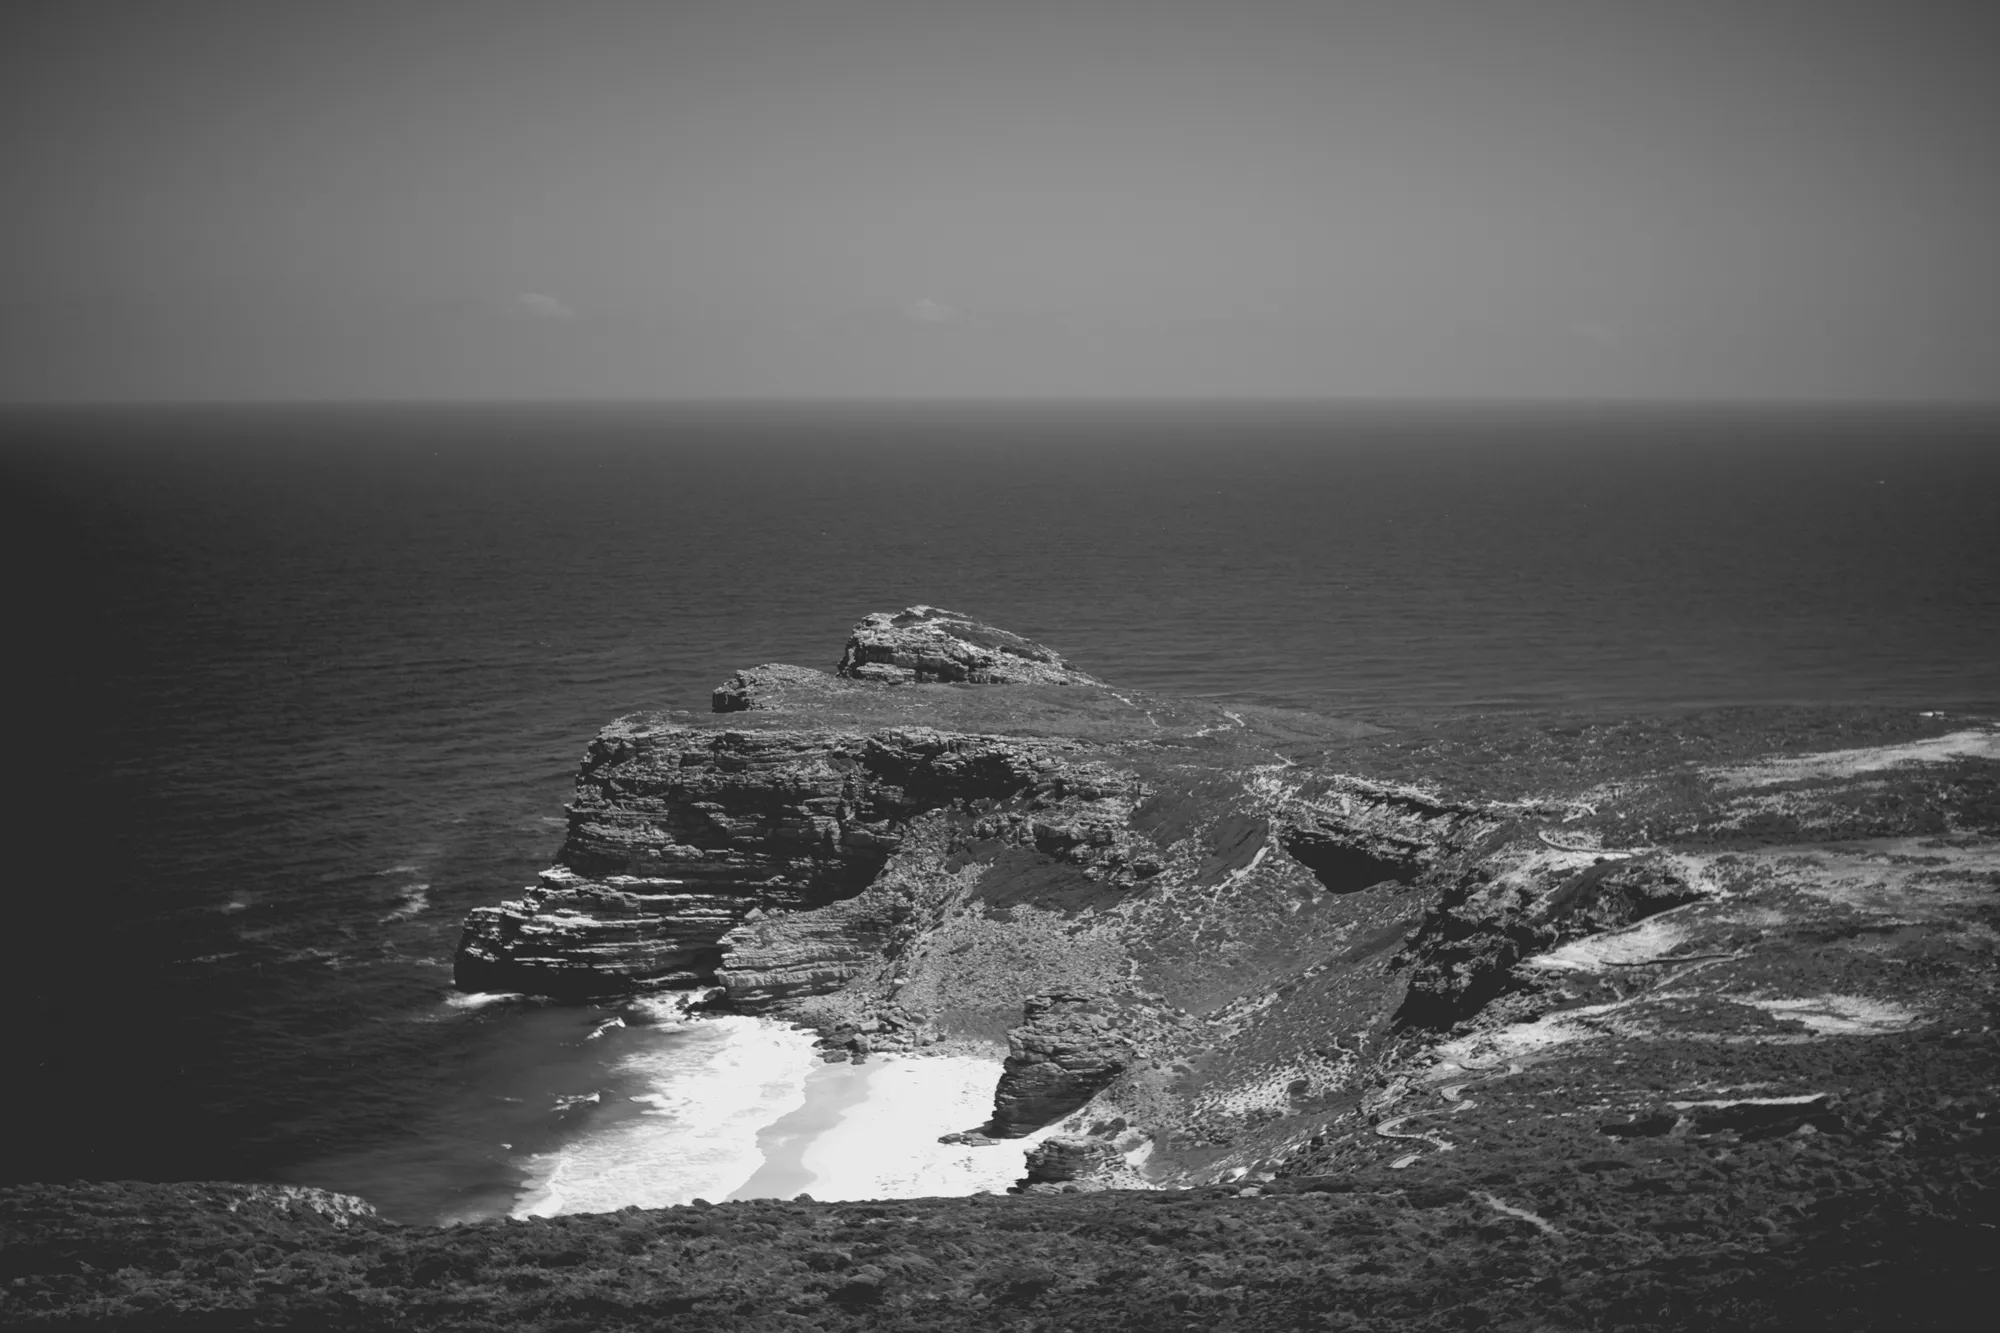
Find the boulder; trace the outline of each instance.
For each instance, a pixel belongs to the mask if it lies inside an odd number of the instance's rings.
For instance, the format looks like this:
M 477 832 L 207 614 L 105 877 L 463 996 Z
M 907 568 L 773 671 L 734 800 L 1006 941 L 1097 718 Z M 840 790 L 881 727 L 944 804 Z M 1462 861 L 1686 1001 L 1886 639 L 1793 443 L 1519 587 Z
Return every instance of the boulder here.
M 1132 1048 L 1112 1023 L 1108 1005 L 1098 996 L 1057 993 L 1031 996 L 1024 1005 L 1024 1023 L 1009 1033 L 1009 1049 L 995 1096 L 995 1110 L 989 1131 L 999 1137 L 1020 1137 L 1083 1106 L 1130 1065 Z
M 1122 1158 L 1113 1145 L 1101 1140 L 1070 1137 L 1053 1137 L 1030 1149 L 1026 1155 L 1026 1183 L 1058 1183 L 1088 1179 L 1101 1171 L 1108 1170 L 1122 1163 Z

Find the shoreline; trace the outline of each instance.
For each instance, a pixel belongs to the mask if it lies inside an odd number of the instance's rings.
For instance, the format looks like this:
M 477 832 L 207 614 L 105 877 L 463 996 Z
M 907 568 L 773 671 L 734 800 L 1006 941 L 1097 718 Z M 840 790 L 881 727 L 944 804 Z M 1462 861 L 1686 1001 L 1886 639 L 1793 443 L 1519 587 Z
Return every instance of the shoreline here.
M 805 1076 L 803 1104 L 758 1131 L 757 1146 L 764 1159 L 748 1179 L 725 1197 L 728 1201 L 761 1198 L 789 1199 L 807 1190 L 816 1177 L 804 1164 L 804 1156 L 814 1140 L 837 1127 L 846 1115 L 867 1103 L 871 1076 L 880 1071 L 880 1064 L 820 1063 Z
M 657 1208 L 695 1201 L 792 1200 L 803 1194 L 820 1201 L 964 1196 L 1004 1192 L 1026 1175 L 1025 1151 L 1054 1129 L 976 1147 L 938 1142 L 942 1135 L 979 1129 L 988 1121 L 1004 1063 L 998 1050 L 874 1054 L 862 1065 L 818 1059 L 810 1031 L 786 1020 L 729 1015 L 676 1027 L 663 1044 L 642 1033 L 615 1066 L 647 1090 L 622 1093 L 595 1107 L 580 1133 L 518 1162 L 527 1175 L 503 1213 L 514 1218 L 608 1212 L 631 1206 Z
M 994 1056 L 899 1054 L 873 1055 L 866 1065 L 823 1065 L 806 1076 L 805 1103 L 758 1132 L 764 1161 L 727 1199 L 792 1198 L 807 1192 L 815 1201 L 852 1201 L 886 1198 L 958 1197 L 1005 1191 L 1025 1174 L 1025 1152 L 1051 1130 L 979 1147 L 938 1143 L 939 1135 L 977 1129 L 987 1121 L 1003 1061 Z
M 644 1091 L 623 1091 L 596 1109 L 580 1132 L 519 1162 L 527 1176 L 509 1213 L 514 1217 L 615 1211 L 626 1206 L 661 1207 L 729 1197 L 735 1183 L 752 1177 L 764 1161 L 763 1133 L 810 1103 L 804 1086 L 812 1076 L 812 1033 L 793 1024 L 748 1016 L 722 1016 L 628 1035 L 609 1072 L 611 1078 Z

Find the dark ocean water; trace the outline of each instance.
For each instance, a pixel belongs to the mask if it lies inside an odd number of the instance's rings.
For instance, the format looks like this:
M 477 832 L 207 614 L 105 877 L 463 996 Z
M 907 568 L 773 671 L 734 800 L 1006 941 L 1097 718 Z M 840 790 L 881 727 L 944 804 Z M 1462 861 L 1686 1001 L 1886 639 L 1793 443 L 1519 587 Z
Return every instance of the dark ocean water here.
M 603 1015 L 587 1008 L 449 1004 L 449 959 L 463 912 L 525 885 L 557 848 L 571 767 L 599 724 L 638 707 L 706 707 L 708 689 L 738 666 L 775 660 L 830 666 L 860 614 L 927 600 L 1054 644 L 1081 668 L 1123 684 L 1376 715 L 1530 708 L 1624 711 L 1708 702 L 1849 701 L 2000 711 L 2000 416 L 1992 412 L 1792 409 L 793 406 L 13 410 L 0 415 L 15 668 L 6 1105 L 0 1176 L 285 1179 L 356 1190 L 413 1219 L 504 1201 L 522 1184 L 521 1155 L 561 1145 L 587 1116 L 617 1116 L 633 1065 L 704 1037 L 627 1029 L 585 1041 Z

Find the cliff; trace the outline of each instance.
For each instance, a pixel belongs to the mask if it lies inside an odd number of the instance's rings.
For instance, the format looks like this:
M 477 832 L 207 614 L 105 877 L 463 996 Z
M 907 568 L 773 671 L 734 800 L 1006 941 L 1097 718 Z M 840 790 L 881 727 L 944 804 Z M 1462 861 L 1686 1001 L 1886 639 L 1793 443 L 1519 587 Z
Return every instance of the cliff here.
M 1164 1184 L 1322 1168 L 1383 1147 L 1432 1151 L 1367 1125 L 1432 1094 L 1422 1070 L 1469 1068 L 1529 1050 L 1551 1070 L 1613 1050 L 1650 1061 L 1686 1045 L 1833 1048 L 1956 1015 L 1993 960 L 1957 922 L 1994 892 L 2000 744 L 1990 728 L 1883 710 L 1762 710 L 1580 724 L 1478 719 L 1396 730 L 1280 710 L 1151 697 L 1077 673 L 1050 649 L 935 607 L 864 619 L 832 674 L 773 664 L 743 671 L 717 691 L 712 715 L 639 715 L 609 725 L 585 754 L 558 863 L 520 900 L 473 912 L 457 960 L 461 986 L 604 998 L 646 989 L 701 987 L 720 1004 L 818 1026 L 831 1053 L 910 1048 L 945 1040 L 1006 1043 L 988 1136 L 1020 1135 L 1059 1121 L 1064 1175 L 1028 1187 L 1068 1190 L 1135 1180 Z M 1894 957 L 1829 945 L 1828 930 L 1870 939 L 1886 912 L 1898 924 Z M 1925 999 L 1904 983 L 1919 955 L 1927 976 L 1952 959 L 1955 1002 Z M 1918 882 L 1957 906 L 1927 912 L 1900 866 L 1922 863 Z M 1482 1123 L 1469 1101 L 1454 1112 L 1461 1133 Z
M 952 735 L 918 727 L 715 728 L 657 718 L 626 718 L 603 730 L 582 762 L 559 862 L 518 902 L 474 911 L 458 951 L 459 985 L 577 997 L 713 981 L 724 956 L 723 937 L 754 912 L 804 912 L 855 897 L 881 873 L 910 818 L 940 805 L 1016 791 L 1048 769 L 1060 744 L 1005 737 Z

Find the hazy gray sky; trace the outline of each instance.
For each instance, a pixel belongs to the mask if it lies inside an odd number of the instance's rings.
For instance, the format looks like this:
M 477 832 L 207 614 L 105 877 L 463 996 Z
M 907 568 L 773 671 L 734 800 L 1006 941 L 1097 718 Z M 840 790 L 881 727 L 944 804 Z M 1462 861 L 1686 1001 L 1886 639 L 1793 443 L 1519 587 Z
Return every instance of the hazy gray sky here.
M 1671 397 L 2000 397 L 2000 23 L 1989 4 L 1894 0 L 1487 0 L 1344 3 L 670 2 L 12 0 L 0 21 L 0 398 L 1215 394 Z

